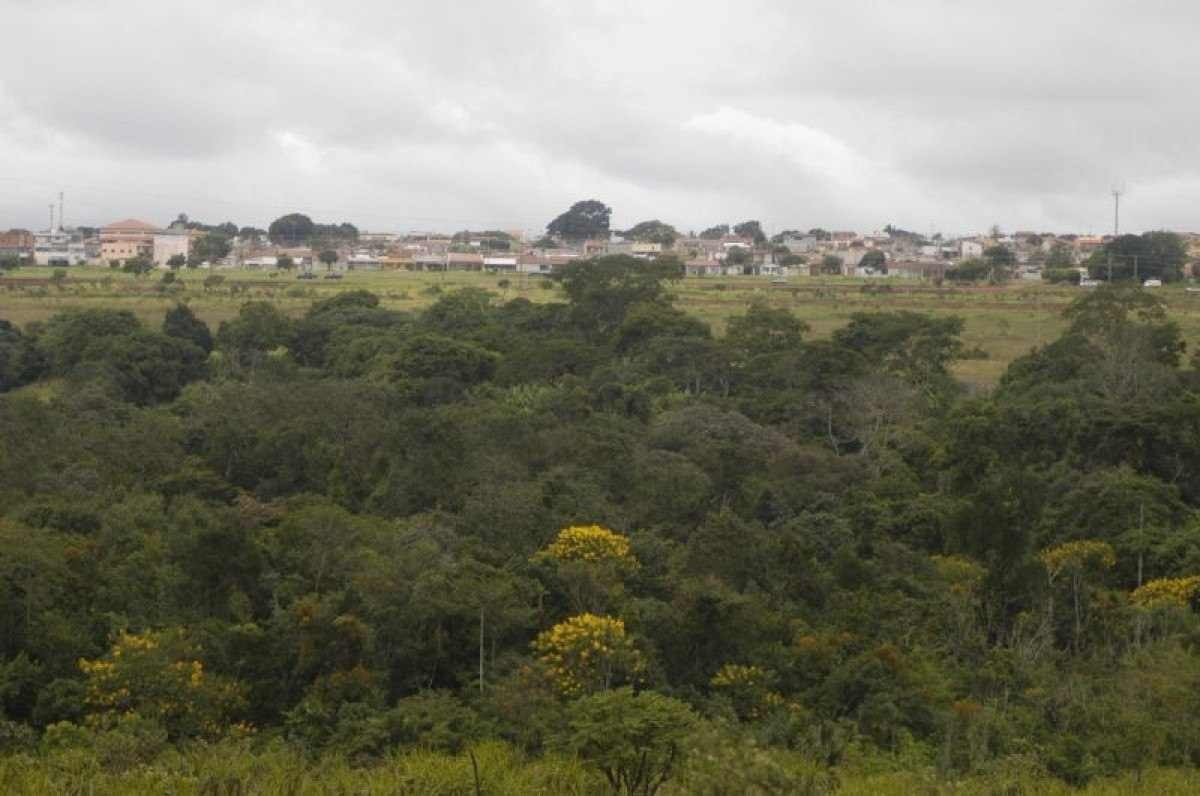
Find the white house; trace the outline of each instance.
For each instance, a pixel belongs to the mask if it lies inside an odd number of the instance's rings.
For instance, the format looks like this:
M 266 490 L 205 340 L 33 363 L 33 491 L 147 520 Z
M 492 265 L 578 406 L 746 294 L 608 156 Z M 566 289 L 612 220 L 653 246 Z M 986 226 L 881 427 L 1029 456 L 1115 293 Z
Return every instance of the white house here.
M 959 252 L 961 257 L 968 258 L 981 257 L 985 248 L 981 242 L 973 240 L 964 240 L 960 242 L 960 248 Z
M 166 267 L 170 258 L 180 255 L 186 259 L 189 253 L 190 237 L 186 231 L 177 232 L 169 231 L 153 235 L 153 247 L 152 260 L 158 267 Z
M 34 233 L 34 260 L 37 265 L 75 265 L 87 263 L 88 257 L 85 243 L 81 234 L 73 230 L 60 227 L 50 230 Z

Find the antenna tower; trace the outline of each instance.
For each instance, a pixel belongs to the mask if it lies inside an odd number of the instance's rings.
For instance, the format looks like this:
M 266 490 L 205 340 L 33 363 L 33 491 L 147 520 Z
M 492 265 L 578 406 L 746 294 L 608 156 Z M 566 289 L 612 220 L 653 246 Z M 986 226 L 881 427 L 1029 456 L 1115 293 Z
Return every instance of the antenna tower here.
M 1111 192 L 1114 200 L 1114 236 L 1120 236 L 1120 218 L 1119 214 L 1120 208 L 1120 198 L 1125 192 L 1125 187 L 1123 183 L 1119 183 L 1114 185 Z

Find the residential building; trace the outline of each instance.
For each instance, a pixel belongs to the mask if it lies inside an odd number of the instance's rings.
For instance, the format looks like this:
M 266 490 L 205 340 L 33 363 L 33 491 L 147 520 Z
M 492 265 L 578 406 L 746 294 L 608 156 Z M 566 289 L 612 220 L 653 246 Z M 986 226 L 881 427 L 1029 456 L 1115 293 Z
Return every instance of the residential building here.
M 186 259 L 190 252 L 191 236 L 185 231 L 180 231 L 169 228 L 167 231 L 153 235 L 153 248 L 152 259 L 157 266 L 165 267 L 173 257 L 180 256 Z
M 503 256 L 485 256 L 483 262 L 483 269 L 490 272 L 516 271 L 518 263 L 518 257 L 515 255 L 505 255 Z
M 382 256 L 374 254 L 370 252 L 359 251 L 349 255 L 346 259 L 346 266 L 348 270 L 378 271 L 382 269 L 383 261 Z
M 817 248 L 818 242 L 815 236 L 808 235 L 801 237 L 785 237 L 782 241 L 782 245 L 786 247 L 792 254 L 806 254 L 812 252 Z
M 959 251 L 960 257 L 967 258 L 982 257 L 984 250 L 984 244 L 980 241 L 967 239 L 960 241 Z
M 0 234 L 0 257 L 14 257 L 23 258 L 32 257 L 34 252 L 34 235 L 26 230 L 14 229 Z

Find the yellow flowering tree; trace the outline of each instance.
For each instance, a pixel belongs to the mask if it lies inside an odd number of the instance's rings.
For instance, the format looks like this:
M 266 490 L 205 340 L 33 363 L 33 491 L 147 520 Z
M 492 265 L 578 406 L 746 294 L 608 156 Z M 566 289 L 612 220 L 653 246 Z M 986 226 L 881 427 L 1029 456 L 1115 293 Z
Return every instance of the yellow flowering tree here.
M 552 565 L 573 610 L 579 612 L 602 612 L 618 599 L 623 589 L 623 579 L 638 567 L 638 562 L 632 551 L 629 538 L 599 525 L 566 527 L 560 530 L 553 542 L 533 556 L 535 561 L 548 563 Z
M 1200 590 L 1200 575 L 1180 578 L 1164 578 L 1149 581 L 1134 591 L 1131 596 L 1132 603 L 1140 608 L 1149 609 L 1164 607 L 1176 607 L 1187 608 Z
M 758 666 L 737 664 L 724 664 L 710 680 L 710 684 L 715 691 L 729 698 L 740 719 L 757 719 L 763 717 L 771 708 L 784 704 L 784 698 L 772 688 L 775 679 L 772 673 Z
M 1200 592 L 1200 575 L 1178 578 L 1163 578 L 1149 581 L 1134 590 L 1130 596 L 1131 603 L 1139 610 L 1136 618 L 1134 644 L 1141 645 L 1145 621 L 1150 619 L 1150 630 L 1153 635 L 1154 624 L 1160 624 L 1164 632 L 1178 612 L 1189 607 Z M 1159 619 L 1158 623 L 1154 622 L 1155 616 Z
M 120 633 L 106 656 L 93 660 L 81 659 L 77 664 L 86 677 L 85 703 L 88 722 L 96 726 L 108 726 L 128 716 L 138 716 L 159 722 L 172 738 L 191 737 L 217 737 L 231 730 L 230 722 L 244 704 L 243 689 L 235 681 L 209 673 L 197 655 L 197 650 L 181 631 L 148 631 L 140 634 Z
M 931 558 L 937 578 L 944 587 L 944 591 L 938 591 L 937 615 L 942 625 L 942 632 L 945 642 L 956 655 L 963 654 L 969 646 L 984 643 L 979 620 L 982 612 L 981 597 L 986 571 L 984 567 L 968 558 L 956 555 L 935 555 Z
M 585 613 L 570 618 L 541 633 L 533 643 L 533 648 L 550 679 L 563 695 L 571 697 L 607 690 L 614 685 L 636 679 L 644 667 L 642 657 L 627 634 L 623 619 Z
M 1085 577 L 1090 573 L 1112 569 L 1116 563 L 1116 555 L 1112 546 L 1104 542 L 1093 540 L 1076 540 L 1042 550 L 1038 557 L 1046 570 L 1051 589 L 1064 577 L 1069 581 L 1073 600 L 1074 618 L 1074 645 L 1078 648 L 1083 622 L 1083 589 Z M 1050 604 L 1050 613 L 1053 617 L 1053 593 Z

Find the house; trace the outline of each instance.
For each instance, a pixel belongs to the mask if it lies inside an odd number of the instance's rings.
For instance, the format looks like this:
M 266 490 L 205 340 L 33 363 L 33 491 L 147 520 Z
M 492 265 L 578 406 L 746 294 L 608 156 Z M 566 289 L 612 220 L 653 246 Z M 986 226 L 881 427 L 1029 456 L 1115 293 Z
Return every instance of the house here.
M 964 258 L 974 258 L 981 257 L 984 251 L 984 247 L 983 243 L 977 240 L 963 239 L 959 245 L 959 255 Z
M 792 254 L 806 254 L 812 252 L 817 248 L 818 242 L 815 236 L 808 235 L 801 237 L 785 237 L 782 241 L 782 245 L 786 247 Z
M 568 264 L 578 259 L 578 255 L 549 254 L 541 254 L 528 253 L 519 255 L 515 270 L 519 273 L 537 275 L 548 275 L 560 270 Z
M 705 259 L 692 259 L 684 262 L 685 274 L 688 276 L 707 277 L 720 276 L 725 272 L 725 267 L 720 261 Z
M 152 260 L 156 265 L 162 267 L 166 266 L 173 257 L 180 256 L 186 259 L 190 252 L 191 237 L 187 232 L 174 229 L 169 229 L 161 233 L 153 234 Z
M 483 262 L 483 270 L 491 272 L 503 272 L 516 271 L 518 262 L 518 257 L 514 255 L 508 255 L 504 256 L 485 256 Z
M 126 219 L 105 226 L 100 231 L 101 257 L 106 260 L 122 260 L 142 256 L 152 259 L 154 251 L 154 237 L 163 231 L 158 227 L 150 223 L 134 219 Z
M 888 262 L 888 275 L 905 278 L 940 280 L 944 277 L 948 263 L 944 261 L 932 261 L 903 260 L 905 261 Z
M 351 254 L 346 258 L 345 262 L 347 270 L 380 271 L 383 266 L 383 257 L 366 251 L 360 251 Z
M 34 250 L 34 235 L 26 230 L 14 229 L 0 234 L 0 258 L 9 257 L 27 258 L 33 256 Z
M 468 253 L 448 252 L 445 256 L 445 266 L 447 270 L 479 271 L 483 269 L 484 256 L 477 253 Z

